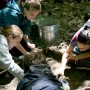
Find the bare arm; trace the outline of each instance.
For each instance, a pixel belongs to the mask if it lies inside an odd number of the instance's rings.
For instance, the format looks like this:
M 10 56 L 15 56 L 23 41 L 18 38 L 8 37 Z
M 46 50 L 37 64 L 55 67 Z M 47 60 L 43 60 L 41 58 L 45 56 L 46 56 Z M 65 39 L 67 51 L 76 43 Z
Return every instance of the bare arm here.
M 29 40 L 29 37 L 26 35 L 24 35 L 24 39 L 29 49 L 30 48 L 32 50 L 36 49 L 35 48 L 35 44 L 31 44 Z
M 82 54 L 77 56 L 78 58 L 79 59 L 83 59 L 90 58 L 90 52 L 86 52 L 88 53 L 84 53 Z
M 64 53 L 62 57 L 61 66 L 62 70 L 65 70 L 66 63 L 68 62 L 68 57 L 71 53 L 73 51 L 73 47 L 70 45 L 69 45 L 66 52 Z
M 90 50 L 89 52 L 83 53 L 79 55 L 69 55 L 68 59 L 71 60 L 81 60 L 85 59 L 90 58 Z
M 66 64 L 68 61 L 68 57 L 71 53 L 73 51 L 73 47 L 70 45 L 69 45 L 65 53 L 63 54 L 61 63 L 61 67 L 55 70 L 54 74 L 57 76 L 63 76 L 64 74 L 65 69 L 66 65 Z
M 21 53 L 25 55 L 30 53 L 26 51 L 20 43 L 18 43 L 18 45 L 16 47 Z

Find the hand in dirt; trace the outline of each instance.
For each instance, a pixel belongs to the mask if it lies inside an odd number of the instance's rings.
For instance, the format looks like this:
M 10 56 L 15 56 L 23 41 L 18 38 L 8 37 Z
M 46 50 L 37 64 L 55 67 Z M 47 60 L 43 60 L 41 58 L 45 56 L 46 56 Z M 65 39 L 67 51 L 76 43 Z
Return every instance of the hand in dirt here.
M 62 69 L 60 68 L 56 70 L 54 74 L 56 74 L 56 77 L 59 79 L 65 80 L 69 80 L 69 77 L 64 76 L 64 70 L 60 70 Z
M 66 80 L 70 80 L 69 77 L 64 76 L 60 76 L 59 79 Z
M 29 49 L 30 48 L 32 50 L 36 49 L 35 48 L 35 44 L 27 43 Z
M 58 77 L 64 76 L 64 70 L 61 68 L 56 68 L 58 69 L 54 70 L 53 74 L 57 77 L 60 78 Z
M 76 59 L 75 56 L 71 55 L 69 55 L 67 59 L 70 60 L 75 60 Z

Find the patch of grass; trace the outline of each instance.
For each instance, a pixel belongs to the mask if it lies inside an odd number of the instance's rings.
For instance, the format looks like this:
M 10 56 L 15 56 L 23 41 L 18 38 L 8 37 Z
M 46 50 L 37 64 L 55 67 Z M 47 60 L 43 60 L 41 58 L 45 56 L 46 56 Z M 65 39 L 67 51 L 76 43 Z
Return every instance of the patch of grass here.
M 84 1 L 80 3 L 75 2 L 77 1 L 71 0 L 73 1 L 67 0 L 66 1 L 64 0 L 64 3 L 63 4 L 59 4 L 61 3 L 56 4 L 49 2 L 43 2 L 42 4 L 43 8 L 42 6 L 42 11 L 40 15 L 39 15 L 37 19 L 40 18 L 42 18 L 49 17 L 48 14 L 49 10 L 51 12 L 51 16 L 50 17 L 53 18 L 58 19 L 59 23 L 59 27 L 58 34 L 57 42 L 55 43 L 60 44 L 58 43 L 62 42 L 62 40 L 69 43 L 70 41 L 70 40 L 76 31 L 81 27 L 82 27 L 85 22 L 84 17 L 86 12 L 90 12 L 90 2 L 88 1 L 89 2 Z M 40 46 L 40 41 L 39 44 Z

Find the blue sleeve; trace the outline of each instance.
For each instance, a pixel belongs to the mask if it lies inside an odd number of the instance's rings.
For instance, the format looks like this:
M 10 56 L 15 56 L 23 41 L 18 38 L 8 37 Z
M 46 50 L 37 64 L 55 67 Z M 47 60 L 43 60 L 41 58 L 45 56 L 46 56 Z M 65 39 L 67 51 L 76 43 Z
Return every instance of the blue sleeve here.
M 32 22 L 25 17 L 24 16 L 22 13 L 20 13 L 17 11 L 13 9 L 6 7 L 8 8 L 6 8 L 1 12 L 3 13 L 2 16 L 3 20 L 5 21 L 3 26 L 6 26 L 14 24 L 15 25 L 19 26 L 23 32 L 23 34 L 27 34 L 28 35 L 31 23 Z M 1 26 L 1 25 L 0 24 L 0 26 Z
M 15 10 L 8 7 L 4 8 L 0 13 L 1 17 L 0 15 L 0 18 L 2 18 L 3 23 L 4 21 L 3 26 L 13 25 L 11 24 L 19 25 L 19 24 L 21 17 L 19 13 Z M 1 22 L 0 24 L 2 24 Z
M 5 17 L 5 26 L 12 25 L 13 24 L 19 26 L 20 19 L 17 17 L 19 16 L 14 13 L 7 13 L 7 15 Z
M 5 20 L 7 21 L 5 21 L 7 26 L 8 25 L 14 24 L 20 27 L 23 32 L 23 34 L 24 34 L 28 35 L 30 31 L 28 30 L 30 30 L 31 22 L 30 20 L 29 20 L 21 14 L 16 13 L 18 14 L 14 13 L 10 13 L 12 14 L 8 14 Z
M 20 18 L 17 13 L 17 16 L 15 11 L 8 8 L 6 8 L 0 11 L 0 26 L 3 27 L 14 24 L 15 25 L 19 25 Z M 18 19 L 18 17 L 19 17 L 19 18 Z

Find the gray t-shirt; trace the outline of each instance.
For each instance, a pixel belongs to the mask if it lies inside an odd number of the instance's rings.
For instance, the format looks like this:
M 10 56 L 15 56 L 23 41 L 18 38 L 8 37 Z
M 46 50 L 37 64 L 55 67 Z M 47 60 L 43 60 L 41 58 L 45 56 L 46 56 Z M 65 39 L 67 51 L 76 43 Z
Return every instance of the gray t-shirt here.
M 1 35 L 0 33 L 0 66 L 1 68 L 6 69 L 13 75 L 19 79 L 20 79 L 24 76 L 24 72 L 14 61 L 10 53 L 9 54 L 9 49 L 7 40 L 4 35 Z

